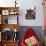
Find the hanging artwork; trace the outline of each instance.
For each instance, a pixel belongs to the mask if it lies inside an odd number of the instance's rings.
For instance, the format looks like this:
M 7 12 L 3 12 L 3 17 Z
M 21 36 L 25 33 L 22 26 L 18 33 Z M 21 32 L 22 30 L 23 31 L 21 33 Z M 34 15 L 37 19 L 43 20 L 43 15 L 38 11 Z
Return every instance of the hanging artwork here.
M 29 9 L 28 8 L 25 18 L 28 19 L 35 19 L 36 14 L 35 16 L 35 10 Z

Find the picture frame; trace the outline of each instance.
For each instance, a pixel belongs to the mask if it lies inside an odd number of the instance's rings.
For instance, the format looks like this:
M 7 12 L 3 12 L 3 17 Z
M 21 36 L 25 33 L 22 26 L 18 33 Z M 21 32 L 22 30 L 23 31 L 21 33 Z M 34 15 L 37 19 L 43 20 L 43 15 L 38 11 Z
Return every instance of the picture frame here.
M 9 10 L 2 10 L 2 15 L 9 15 Z
M 35 10 L 29 9 L 27 9 L 27 12 L 25 16 L 26 19 L 33 19 L 34 20 L 36 15 L 35 14 Z
M 11 15 L 17 15 L 18 12 L 17 11 L 13 9 L 14 10 L 10 10 L 9 13 Z

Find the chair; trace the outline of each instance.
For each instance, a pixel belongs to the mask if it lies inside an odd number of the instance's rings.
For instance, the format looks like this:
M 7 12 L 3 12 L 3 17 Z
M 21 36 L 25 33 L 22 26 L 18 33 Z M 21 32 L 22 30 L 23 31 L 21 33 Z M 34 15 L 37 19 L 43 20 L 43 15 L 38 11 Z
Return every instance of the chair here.
M 37 35 L 32 28 L 28 28 L 25 33 L 23 38 L 22 39 L 21 46 L 27 46 L 27 45 L 25 41 L 27 39 L 33 36 L 34 37 L 35 37 L 38 42 L 37 43 L 35 46 L 41 46 L 41 45 L 38 40 L 37 37 Z M 31 43 L 30 42 L 30 44 L 31 44 Z M 29 46 L 30 46 L 30 45 L 29 44 Z

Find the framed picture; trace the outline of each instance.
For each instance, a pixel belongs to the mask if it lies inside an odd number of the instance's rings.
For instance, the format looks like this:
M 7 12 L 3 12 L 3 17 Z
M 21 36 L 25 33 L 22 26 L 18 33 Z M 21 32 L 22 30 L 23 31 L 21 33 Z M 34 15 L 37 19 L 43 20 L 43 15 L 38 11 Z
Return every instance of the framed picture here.
M 17 15 L 18 12 L 15 10 L 10 10 L 9 13 L 11 15 Z
M 35 16 L 35 10 L 29 9 L 28 9 L 26 14 L 25 17 L 27 19 L 35 19 L 36 14 Z
M 9 10 L 2 10 L 2 15 L 9 15 Z

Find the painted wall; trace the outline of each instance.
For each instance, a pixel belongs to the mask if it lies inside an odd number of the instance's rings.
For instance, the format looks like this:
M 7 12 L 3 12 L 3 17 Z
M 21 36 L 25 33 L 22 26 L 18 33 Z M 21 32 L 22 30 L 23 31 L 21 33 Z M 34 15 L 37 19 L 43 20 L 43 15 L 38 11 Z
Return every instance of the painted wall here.
M 23 0 L 25 1 L 21 0 L 17 0 L 17 2 L 18 4 L 16 5 L 20 7 L 19 14 L 20 15 L 19 18 L 19 24 L 22 26 L 43 26 L 43 11 L 42 0 Z M 34 20 L 26 20 L 25 18 L 26 10 L 30 8 L 32 8 L 33 9 L 35 5 L 36 9 L 36 19 Z M 5 7 L 3 6 L 8 7 L 6 6 L 10 7 L 8 6 L 14 6 L 15 5 L 14 1 L 16 0 L 8 0 L 10 1 L 6 0 L 0 0 L 0 6 Z M 9 21 L 10 19 L 11 18 L 13 17 L 9 17 Z
M 42 6 L 42 0 L 33 0 L 33 2 L 31 2 L 31 0 L 30 0 L 30 3 L 31 5 L 29 5 L 29 2 L 27 4 L 23 5 L 23 7 L 21 9 L 23 8 L 23 10 L 20 12 L 21 13 L 21 16 L 20 16 L 21 20 L 19 19 L 22 26 L 25 26 L 26 25 L 26 26 L 42 26 L 43 25 L 43 9 L 42 9 L 44 7 Z M 28 8 L 32 8 L 33 7 L 34 8 L 34 6 L 36 6 L 36 19 L 35 20 L 27 20 L 25 19 L 25 12 Z M 23 16 L 22 18 L 21 16 Z M 32 3 L 32 4 L 31 3 Z M 33 4 L 33 5 L 32 4 Z M 23 20 L 23 21 L 22 21 Z M 22 22 L 22 23 L 21 23 Z

